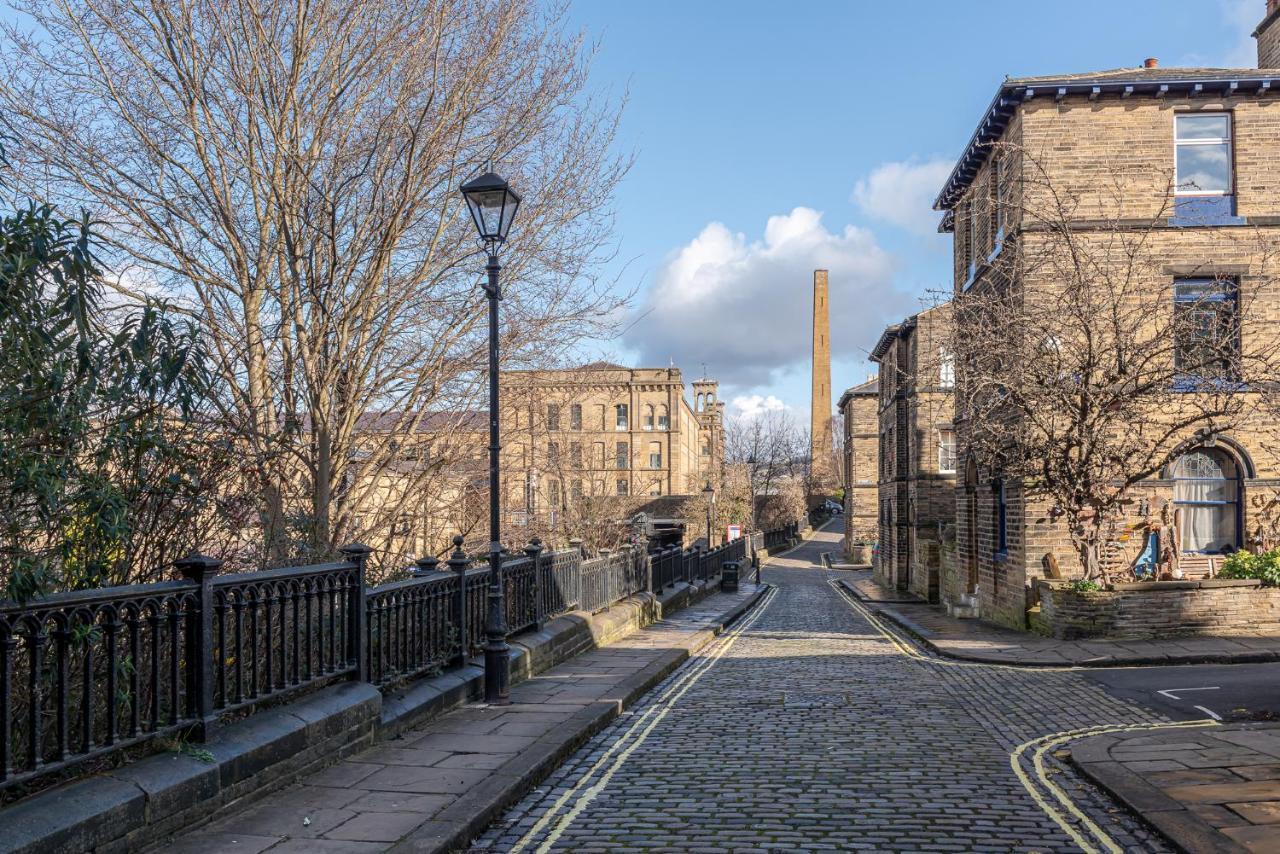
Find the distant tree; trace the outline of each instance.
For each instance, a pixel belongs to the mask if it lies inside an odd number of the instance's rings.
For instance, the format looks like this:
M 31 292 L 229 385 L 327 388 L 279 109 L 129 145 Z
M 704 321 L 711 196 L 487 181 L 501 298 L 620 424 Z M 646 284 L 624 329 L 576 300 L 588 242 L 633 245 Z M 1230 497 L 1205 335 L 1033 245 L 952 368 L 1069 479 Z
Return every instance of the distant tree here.
M 200 421 L 208 387 L 203 355 L 192 325 L 174 321 L 160 302 L 148 301 L 136 312 L 110 311 L 102 304 L 102 274 L 95 256 L 95 237 L 88 218 L 64 219 L 49 205 L 33 202 L 0 219 L 0 402 L 0 566 L 6 595 L 22 601 L 45 591 L 156 579 L 172 560 L 199 544 L 215 518 L 213 478 L 220 469 L 217 447 Z
M 728 419 L 725 426 L 726 469 L 739 471 L 740 487 L 748 493 L 751 509 L 751 525 L 758 530 L 798 520 L 806 513 L 805 498 L 808 472 L 806 435 L 785 411 L 773 410 L 749 417 L 738 416 Z

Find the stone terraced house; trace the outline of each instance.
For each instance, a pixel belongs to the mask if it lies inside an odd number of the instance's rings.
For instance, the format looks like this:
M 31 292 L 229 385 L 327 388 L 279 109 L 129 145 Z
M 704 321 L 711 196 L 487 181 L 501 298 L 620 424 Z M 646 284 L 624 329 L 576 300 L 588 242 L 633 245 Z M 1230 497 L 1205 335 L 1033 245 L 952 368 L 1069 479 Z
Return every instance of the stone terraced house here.
M 882 583 L 936 602 L 939 598 L 943 547 L 955 517 L 956 441 L 952 422 L 955 367 L 951 351 L 951 305 L 944 304 L 919 313 L 885 329 L 870 355 L 880 368 L 877 414 L 881 465 L 878 474 L 879 551 L 874 569 Z
M 870 559 L 870 554 L 855 554 L 855 550 L 869 551 L 878 538 L 879 392 L 878 377 L 872 376 L 865 382 L 847 389 L 838 401 L 843 433 L 842 452 L 842 480 L 844 487 L 844 546 L 846 559 L 859 563 Z
M 1169 215 L 1156 231 L 1151 248 L 1163 260 L 1163 279 L 1150 285 L 1164 290 L 1171 313 L 1184 293 L 1214 290 L 1218 311 L 1232 312 L 1246 294 L 1271 322 L 1280 323 L 1280 295 L 1258 268 L 1256 254 L 1232 251 L 1233 237 L 1247 231 L 1280 250 L 1280 0 L 1270 0 L 1257 31 L 1259 68 L 1163 68 L 1153 59 L 1141 66 L 1097 72 L 1004 79 L 935 203 L 944 214 L 941 230 L 953 234 L 956 296 L 988 287 L 1002 248 L 1026 237 L 1028 227 L 1010 214 L 1023 159 L 1033 153 L 1045 177 L 1078 199 L 1073 225 L 1083 231 L 1119 185 L 1137 228 L 1152 206 L 1168 202 Z M 979 470 L 968 455 L 962 395 L 956 401 L 957 469 L 954 556 L 943 562 L 937 593 L 952 611 L 1026 629 L 1050 570 L 1046 556 L 1062 559 L 1066 578 L 1080 571 L 1063 527 L 1050 507 L 1036 505 L 998 471 Z M 1262 433 L 1244 428 L 1189 450 L 1156 478 L 1139 486 L 1133 513 L 1151 513 L 1147 498 L 1177 508 L 1182 520 L 1177 547 L 1189 565 L 1210 576 L 1223 554 L 1255 544 L 1264 513 L 1275 504 L 1280 468 Z M 894 407 L 894 374 L 904 338 L 901 326 L 888 330 L 880 345 L 882 418 L 881 573 L 895 585 L 925 593 L 925 581 L 912 573 L 921 508 L 912 507 L 904 461 L 928 448 Z M 1053 287 L 1052 282 L 1013 280 L 1011 288 Z M 957 387 L 965 389 L 964 363 L 957 364 Z

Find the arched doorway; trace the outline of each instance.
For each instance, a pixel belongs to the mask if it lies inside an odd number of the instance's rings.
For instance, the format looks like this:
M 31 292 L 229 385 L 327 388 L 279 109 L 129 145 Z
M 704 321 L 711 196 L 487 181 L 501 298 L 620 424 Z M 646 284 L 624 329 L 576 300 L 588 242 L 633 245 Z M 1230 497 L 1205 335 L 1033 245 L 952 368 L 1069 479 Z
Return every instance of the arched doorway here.
M 1183 553 L 1202 554 L 1221 554 L 1233 552 L 1241 547 L 1241 468 L 1237 460 L 1222 447 L 1195 448 L 1174 462 L 1171 473 L 1174 481 L 1174 502 L 1180 517 L 1180 549 Z

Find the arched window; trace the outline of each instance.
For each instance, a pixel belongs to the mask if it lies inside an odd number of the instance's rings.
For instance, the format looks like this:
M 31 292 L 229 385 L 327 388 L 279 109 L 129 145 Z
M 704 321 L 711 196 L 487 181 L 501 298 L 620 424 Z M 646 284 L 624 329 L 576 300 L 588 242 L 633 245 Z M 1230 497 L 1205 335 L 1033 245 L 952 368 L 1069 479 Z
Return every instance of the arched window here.
M 654 407 L 650 404 L 646 404 L 644 412 L 643 429 L 647 431 L 652 431 L 654 428 Z
M 668 430 L 670 426 L 667 406 L 664 404 L 658 404 L 656 411 L 657 423 L 656 425 L 658 430 Z
M 1173 467 L 1175 505 L 1180 512 L 1181 547 L 1184 552 L 1215 553 L 1229 553 L 1239 548 L 1240 472 L 1235 460 L 1220 448 L 1198 448 L 1179 458 Z

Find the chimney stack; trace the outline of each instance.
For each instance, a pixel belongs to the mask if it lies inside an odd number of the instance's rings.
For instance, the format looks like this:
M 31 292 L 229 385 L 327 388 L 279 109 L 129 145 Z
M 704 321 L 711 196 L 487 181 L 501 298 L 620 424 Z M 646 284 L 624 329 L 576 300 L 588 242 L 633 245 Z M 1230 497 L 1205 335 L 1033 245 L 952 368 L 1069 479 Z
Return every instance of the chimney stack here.
M 1150 57 L 1145 59 L 1143 64 L 1145 68 L 1150 69 L 1157 68 L 1159 64 L 1158 59 L 1153 57 Z
M 1258 68 L 1275 68 L 1280 67 L 1280 0 L 1266 0 L 1266 15 L 1252 35 L 1257 40 Z

